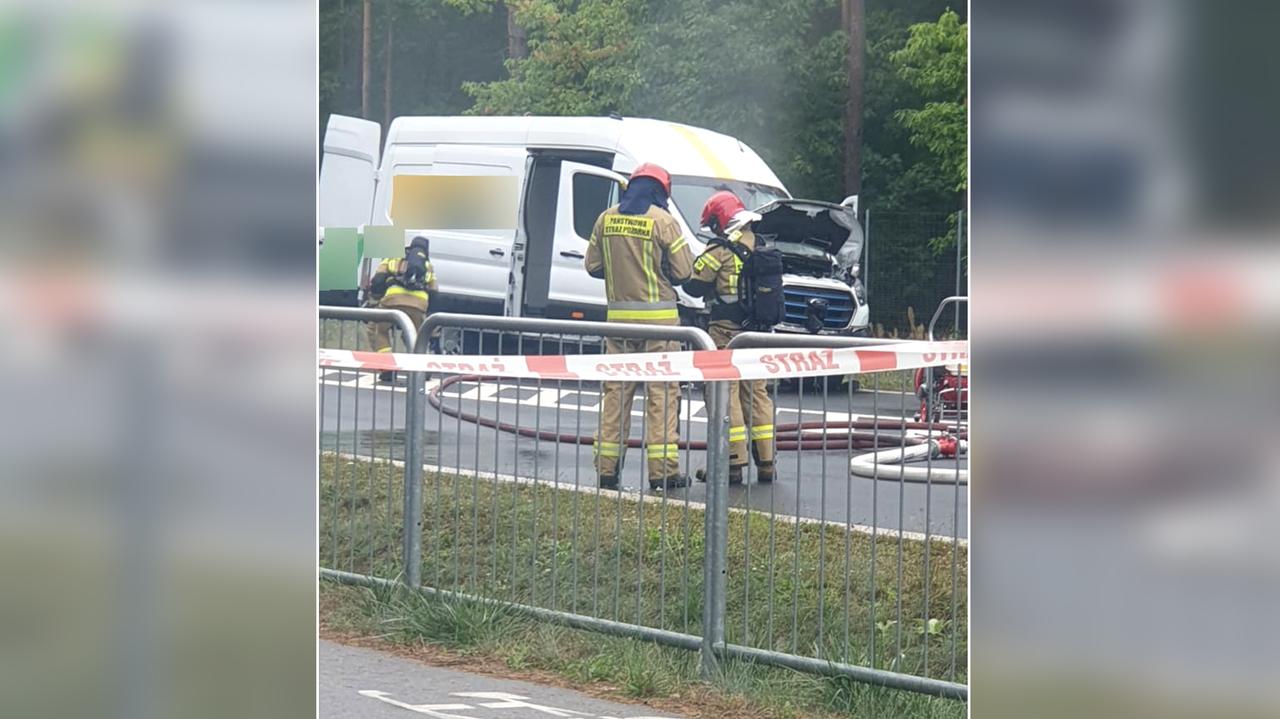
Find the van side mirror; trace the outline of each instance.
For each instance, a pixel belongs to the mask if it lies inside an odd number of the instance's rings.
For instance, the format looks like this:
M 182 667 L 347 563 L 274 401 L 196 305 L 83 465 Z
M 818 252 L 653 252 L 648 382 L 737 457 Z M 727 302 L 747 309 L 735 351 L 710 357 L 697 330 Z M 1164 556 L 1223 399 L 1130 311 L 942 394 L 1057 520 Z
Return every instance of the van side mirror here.
M 859 195 L 850 195 L 839 203 L 843 206 L 848 207 L 853 211 L 855 215 L 858 213 Z

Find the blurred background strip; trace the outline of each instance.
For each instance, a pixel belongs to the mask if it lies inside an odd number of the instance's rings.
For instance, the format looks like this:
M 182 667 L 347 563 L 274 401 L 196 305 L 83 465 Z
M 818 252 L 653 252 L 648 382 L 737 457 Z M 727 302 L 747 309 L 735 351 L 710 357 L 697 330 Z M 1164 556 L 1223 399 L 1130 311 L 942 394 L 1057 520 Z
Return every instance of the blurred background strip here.
M 1280 603 L 1280 555 L 1270 534 L 1280 513 L 1280 466 L 1272 439 L 1280 425 L 1280 383 L 1275 372 L 1278 315 L 1277 193 L 1274 83 L 1258 82 L 1276 63 L 1263 37 L 1278 19 L 1275 4 L 1094 0 L 1070 3 L 973 1 L 972 92 L 973 381 L 980 389 L 971 416 L 986 442 L 971 460 L 987 480 L 974 488 L 971 682 L 973 716 L 1275 716 L 1280 709 L 1280 630 L 1268 617 Z
M 315 413 L 314 368 L 315 5 L 297 0 L 267 2 L 7 2 L 0 10 L 0 311 L 5 350 L 0 361 L 0 393 L 5 408 L 0 443 L 0 711 L 6 717 L 97 715 L 106 717 L 217 716 L 307 717 L 315 715 Z

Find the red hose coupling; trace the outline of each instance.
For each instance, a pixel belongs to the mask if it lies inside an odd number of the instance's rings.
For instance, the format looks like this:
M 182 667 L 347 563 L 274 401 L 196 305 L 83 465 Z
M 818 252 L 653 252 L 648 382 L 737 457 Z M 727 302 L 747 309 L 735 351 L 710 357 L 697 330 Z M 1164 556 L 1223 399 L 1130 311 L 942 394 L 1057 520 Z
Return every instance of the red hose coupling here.
M 941 437 L 937 442 L 940 454 L 945 457 L 956 457 L 958 449 L 958 440 L 953 437 Z

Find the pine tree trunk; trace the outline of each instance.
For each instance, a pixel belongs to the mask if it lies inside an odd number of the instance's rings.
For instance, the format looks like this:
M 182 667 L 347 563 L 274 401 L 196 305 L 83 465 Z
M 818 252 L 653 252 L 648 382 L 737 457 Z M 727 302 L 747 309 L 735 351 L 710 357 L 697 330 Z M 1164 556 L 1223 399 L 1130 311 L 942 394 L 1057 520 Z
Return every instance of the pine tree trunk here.
M 507 59 L 519 59 L 528 57 L 529 52 L 527 38 L 527 32 L 516 23 L 515 17 L 516 11 L 510 6 L 514 0 L 508 0 L 505 4 L 507 19 Z
M 361 117 L 368 120 L 370 113 L 370 77 L 372 29 L 372 0 L 363 0 L 363 7 L 362 45 L 361 64 Z
M 852 195 L 861 194 L 861 159 L 863 120 L 864 66 L 865 40 L 865 0 L 842 0 L 842 23 L 848 36 L 847 83 L 845 150 L 845 170 L 844 174 L 846 193 Z
M 388 127 L 392 119 L 392 85 L 393 39 L 394 22 L 387 22 L 387 40 L 384 55 L 384 117 L 383 128 Z

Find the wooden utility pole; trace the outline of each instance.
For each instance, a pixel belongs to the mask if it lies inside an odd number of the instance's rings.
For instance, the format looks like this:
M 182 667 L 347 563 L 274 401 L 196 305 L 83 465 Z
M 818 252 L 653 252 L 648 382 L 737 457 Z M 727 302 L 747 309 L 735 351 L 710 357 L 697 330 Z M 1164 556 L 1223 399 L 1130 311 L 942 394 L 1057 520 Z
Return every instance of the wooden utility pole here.
M 515 20 L 516 10 L 511 6 L 519 0 L 507 0 L 504 4 L 506 9 L 507 29 L 507 59 L 520 59 L 528 57 L 529 51 L 526 30 L 520 27 Z
M 388 127 L 392 119 L 392 82 L 393 76 L 392 72 L 393 54 L 393 38 L 394 18 L 389 18 L 387 25 L 387 38 L 384 53 L 384 117 L 383 128 Z
M 370 86 L 372 27 L 372 0 L 363 0 L 363 16 L 361 62 L 361 118 L 369 119 L 370 114 Z
M 845 169 L 844 175 L 846 195 L 861 195 L 861 185 L 864 76 L 865 38 L 865 0 L 842 0 L 842 25 L 848 37 L 846 123 L 844 159 Z

